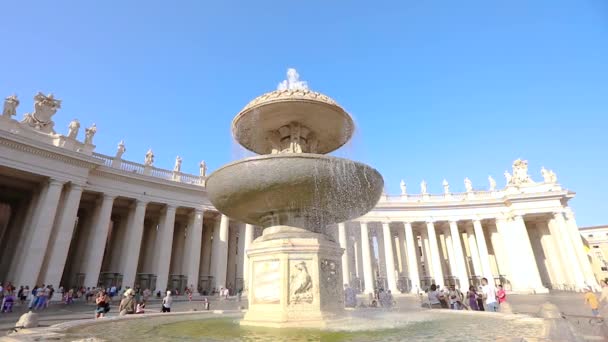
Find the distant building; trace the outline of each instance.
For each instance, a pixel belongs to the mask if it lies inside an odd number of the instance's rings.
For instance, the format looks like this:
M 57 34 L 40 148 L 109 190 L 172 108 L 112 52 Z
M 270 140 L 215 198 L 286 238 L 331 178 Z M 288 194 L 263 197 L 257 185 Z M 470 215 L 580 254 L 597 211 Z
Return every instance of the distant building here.
M 608 278 L 608 225 L 600 225 L 602 226 L 580 227 L 579 230 L 584 240 L 586 249 L 590 259 L 595 276 L 599 280 Z

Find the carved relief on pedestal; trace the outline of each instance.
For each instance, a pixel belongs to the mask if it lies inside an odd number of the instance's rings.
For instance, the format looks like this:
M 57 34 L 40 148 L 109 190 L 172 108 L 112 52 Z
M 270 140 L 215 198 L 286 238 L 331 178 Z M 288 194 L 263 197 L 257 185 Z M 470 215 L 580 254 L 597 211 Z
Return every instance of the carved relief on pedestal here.
M 333 260 L 323 259 L 320 266 L 321 271 L 320 274 L 320 289 L 324 298 L 343 298 L 339 291 L 342 285 L 340 279 L 340 275 L 341 265 L 340 261 Z
M 258 304 L 280 304 L 280 299 L 281 287 L 280 260 L 276 259 L 277 260 L 266 260 L 253 262 L 252 272 L 253 278 L 252 294 L 253 296 L 253 303 Z
M 290 269 L 289 288 L 289 300 L 290 304 L 313 303 L 313 285 L 312 278 L 309 273 L 310 260 L 290 260 L 290 264 L 289 271 Z

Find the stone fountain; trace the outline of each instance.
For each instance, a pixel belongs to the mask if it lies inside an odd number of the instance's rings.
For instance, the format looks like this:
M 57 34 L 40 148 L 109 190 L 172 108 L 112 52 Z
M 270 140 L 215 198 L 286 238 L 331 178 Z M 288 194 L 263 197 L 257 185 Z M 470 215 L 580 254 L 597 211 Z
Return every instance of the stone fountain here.
M 379 200 L 383 187 L 383 179 L 379 172 L 364 164 L 345 159 L 324 155 L 339 148 L 350 140 L 354 131 L 354 123 L 349 114 L 328 96 L 309 90 L 294 69 L 288 69 L 287 80 L 280 83 L 278 89 L 258 97 L 245 106 L 232 122 L 232 135 L 243 147 L 260 155 L 234 162 L 224 166 L 209 176 L 206 183 L 208 195 L 214 206 L 224 214 L 234 219 L 264 228 L 263 235 L 253 241 L 247 252 L 249 259 L 248 295 L 249 309 L 240 324 L 277 327 L 302 326 L 323 327 L 328 320 L 339 316 L 344 307 L 343 299 L 341 257 L 344 251 L 326 232 L 330 225 L 361 216 L 371 210 Z

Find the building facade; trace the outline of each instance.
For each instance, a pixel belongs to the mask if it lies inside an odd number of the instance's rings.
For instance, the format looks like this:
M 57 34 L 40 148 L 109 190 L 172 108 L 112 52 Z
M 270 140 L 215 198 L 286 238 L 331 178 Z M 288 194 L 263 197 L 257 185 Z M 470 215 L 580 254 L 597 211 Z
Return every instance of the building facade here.
M 155 167 L 153 150 L 147 151 L 142 164 L 122 159 L 126 149 L 121 141 L 114 156 L 97 153 L 93 142 L 97 129 L 94 125 L 84 130 L 84 140 L 77 139 L 81 124 L 76 120 L 71 122 L 64 135 L 55 132 L 52 117 L 60 107 L 60 100 L 38 93 L 34 99 L 34 111 L 18 121 L 14 118 L 19 101 L 14 95 L 6 98 L 0 120 L 0 281 L 10 281 L 16 285 L 50 284 L 56 287 L 135 286 L 154 289 L 180 289 L 192 285 L 203 292 L 224 287 L 241 289 L 248 274 L 245 251 L 252 240 L 261 234 L 260 228 L 234 221 L 218 212 L 207 199 L 205 188 L 206 164 L 201 162 L 198 176 L 181 172 L 181 158 L 177 157 L 173 171 Z M 506 185 L 499 189 L 491 176 L 487 191 L 473 190 L 471 182 L 465 178 L 466 193 L 452 193 L 446 180 L 443 194 L 428 194 L 423 181 L 420 194 L 410 194 L 402 181 L 400 196 L 383 196 L 373 210 L 364 216 L 335 226 L 333 237 L 345 250 L 342 260 L 344 282 L 365 292 L 381 287 L 397 292 L 418 292 L 432 284 L 456 284 L 463 288 L 478 284 L 482 276 L 505 285 L 510 292 L 543 293 L 549 289 L 580 290 L 586 286 L 598 286 L 572 211 L 567 203 L 575 194 L 559 186 L 554 172 L 541 169 L 542 181 L 535 182 L 529 175 L 526 161 L 516 160 L 512 172 L 505 172 Z
M 602 226 L 581 227 L 580 232 L 585 242 L 585 246 L 587 251 L 588 257 L 591 262 L 594 274 L 595 274 L 597 279 L 602 280 L 608 279 L 608 225 Z

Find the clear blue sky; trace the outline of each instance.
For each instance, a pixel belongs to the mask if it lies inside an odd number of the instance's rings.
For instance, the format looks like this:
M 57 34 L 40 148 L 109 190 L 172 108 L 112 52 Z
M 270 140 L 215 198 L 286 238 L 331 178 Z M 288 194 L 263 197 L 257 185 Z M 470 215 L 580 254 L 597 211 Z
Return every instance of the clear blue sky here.
M 398 193 L 400 178 L 408 183 L 410 192 L 418 192 L 421 179 L 427 180 L 430 192 L 440 192 L 442 179 L 447 177 L 453 191 L 463 191 L 463 178 L 469 177 L 477 189 L 487 187 L 487 176 L 493 175 L 501 187 L 504 183 L 503 173 L 517 157 L 529 160 L 531 175 L 539 181 L 541 165 L 554 170 L 562 184 L 578 194 L 572 203 L 579 225 L 608 224 L 608 139 L 608 2 L 604 0 L 502 1 L 416 1 L 409 1 L 41 1 L 10 1 L 2 4 L 0 30 L 3 40 L 0 56 L 0 96 L 16 92 L 20 97 L 19 117 L 32 108 L 32 97 L 37 91 L 52 92 L 64 102 L 55 118 L 57 131 L 66 134 L 68 121 L 78 117 L 83 127 L 95 122 L 99 128 L 95 141 L 98 153 L 113 154 L 119 140 L 124 139 L 128 150 L 124 157 L 141 163 L 149 146 L 155 151 L 157 166 L 172 168 L 176 154 L 182 156 L 184 171 L 197 173 L 199 160 L 206 160 L 211 170 L 245 155 L 231 140 L 230 124 L 233 117 L 250 99 L 275 88 L 288 67 L 295 67 L 312 88 L 332 96 L 355 117 L 358 130 L 355 139 L 338 154 L 374 165 L 384 176 L 389 193 Z

